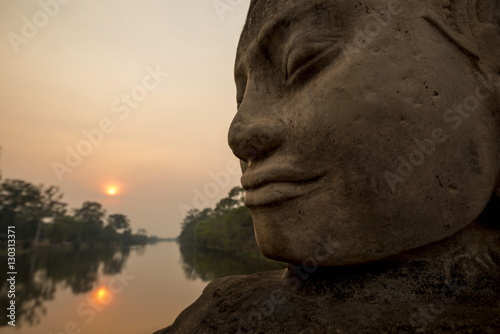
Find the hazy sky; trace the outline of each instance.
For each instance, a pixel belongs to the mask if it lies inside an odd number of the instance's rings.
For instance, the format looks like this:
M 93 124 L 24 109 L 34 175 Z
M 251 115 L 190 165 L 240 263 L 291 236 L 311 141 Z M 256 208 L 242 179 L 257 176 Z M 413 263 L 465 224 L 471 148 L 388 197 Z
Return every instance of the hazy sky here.
M 213 206 L 231 187 L 239 184 L 240 173 L 233 168 L 237 160 L 227 146 L 227 130 L 236 110 L 233 68 L 236 46 L 250 1 L 206 0 L 58 0 L 10 0 L 0 2 L 0 144 L 2 151 L 0 166 L 4 178 L 19 178 L 33 183 L 60 186 L 71 209 L 88 200 L 102 203 L 109 213 L 122 213 L 130 217 L 134 231 L 145 227 L 151 235 L 177 236 L 180 230 L 181 208 Z M 118 188 L 118 195 L 108 196 L 105 191 L 110 184 Z M 214 4 L 227 4 L 224 12 L 215 10 Z M 219 186 L 214 181 L 214 174 L 219 176 Z

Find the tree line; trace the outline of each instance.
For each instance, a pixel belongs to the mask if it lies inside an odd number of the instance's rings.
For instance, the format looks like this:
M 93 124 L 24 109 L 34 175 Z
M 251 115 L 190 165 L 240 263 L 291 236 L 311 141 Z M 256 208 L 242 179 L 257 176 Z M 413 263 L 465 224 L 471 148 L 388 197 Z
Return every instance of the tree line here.
M 255 239 L 252 220 L 247 208 L 243 206 L 244 196 L 244 190 L 240 187 L 235 187 L 229 192 L 227 197 L 222 199 L 216 204 L 215 208 L 206 208 L 202 210 L 196 209 L 192 209 L 188 211 L 181 224 L 181 232 L 179 239 L 182 248 L 191 247 L 189 248 L 212 250 L 253 257 L 261 257 Z
M 109 215 L 99 202 L 85 201 L 80 208 L 69 210 L 67 203 L 63 202 L 63 195 L 58 187 L 54 186 L 35 185 L 26 181 L 14 179 L 7 179 L 0 183 L 0 233 L 6 233 L 8 226 L 16 226 L 16 243 L 24 248 L 37 247 L 40 243 L 59 244 L 71 244 L 77 247 L 84 244 L 89 245 L 102 244 L 111 245 L 115 244 L 126 245 L 144 244 L 158 239 L 154 237 L 148 237 L 146 230 L 140 229 L 133 235 L 129 218 L 123 214 L 117 213 Z

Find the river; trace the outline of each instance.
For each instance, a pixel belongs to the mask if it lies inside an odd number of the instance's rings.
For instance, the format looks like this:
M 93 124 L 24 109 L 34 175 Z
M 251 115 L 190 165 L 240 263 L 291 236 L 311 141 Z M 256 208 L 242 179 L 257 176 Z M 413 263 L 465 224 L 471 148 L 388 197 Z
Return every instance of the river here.
M 181 254 L 178 243 L 172 242 L 163 242 L 158 244 L 121 250 L 101 249 L 93 249 L 65 251 L 38 250 L 35 254 L 17 255 L 16 298 L 16 327 L 9 326 L 3 312 L 0 324 L 0 333 L 33 334 L 151 334 L 156 330 L 170 325 L 181 311 L 197 299 L 206 285 L 213 279 L 228 275 L 245 274 L 284 267 L 281 263 L 237 258 L 220 253 L 196 252 L 184 247 Z M 0 291 L 0 305 L 3 311 L 8 306 L 6 277 L 3 273 Z M 6 264 L 5 258 L 0 258 L 2 265 Z

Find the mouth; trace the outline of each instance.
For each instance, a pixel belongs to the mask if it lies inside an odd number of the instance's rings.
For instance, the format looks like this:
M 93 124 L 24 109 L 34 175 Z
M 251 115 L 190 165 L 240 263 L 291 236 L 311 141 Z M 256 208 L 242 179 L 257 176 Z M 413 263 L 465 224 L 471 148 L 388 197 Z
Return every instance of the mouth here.
M 244 189 L 246 190 L 245 203 L 246 207 L 255 207 L 281 204 L 290 200 L 307 195 L 320 188 L 321 182 L 326 173 L 322 172 L 312 173 L 314 172 L 305 172 L 293 169 L 272 169 L 274 170 L 249 171 L 247 170 L 242 177 L 241 182 Z

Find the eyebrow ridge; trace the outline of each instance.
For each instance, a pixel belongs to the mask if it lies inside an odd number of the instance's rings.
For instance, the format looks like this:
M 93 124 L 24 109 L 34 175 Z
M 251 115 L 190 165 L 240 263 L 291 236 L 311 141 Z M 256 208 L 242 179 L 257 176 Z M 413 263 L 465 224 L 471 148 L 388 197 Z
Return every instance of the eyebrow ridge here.
M 278 43 L 285 44 L 288 42 L 293 31 L 290 29 L 280 29 L 280 27 L 292 24 L 293 22 L 297 22 L 308 16 L 311 12 L 316 13 L 321 9 L 330 11 L 335 6 L 328 6 L 328 8 L 318 8 L 318 4 L 312 4 L 304 10 L 298 12 L 293 9 L 281 14 L 270 22 L 265 24 L 259 31 L 256 38 L 246 45 L 245 50 L 250 52 L 243 52 L 241 45 L 238 48 L 235 65 L 235 73 L 240 75 L 246 72 L 243 68 L 244 65 L 249 63 L 249 59 L 253 58 L 259 51 L 268 50 L 270 49 L 266 45 L 276 31 L 284 32 L 284 37 L 279 39 Z M 269 59 L 269 54 L 265 56 Z
M 286 14 L 284 14 L 269 23 L 265 24 L 263 28 L 257 33 L 257 38 L 253 40 L 249 43 L 245 49 L 250 52 L 243 53 L 240 47 L 238 49 L 236 61 L 236 65 L 235 72 L 240 73 L 244 72 L 241 68 L 248 60 L 248 58 L 252 58 L 255 54 L 263 50 L 268 42 L 276 31 L 278 27 L 289 24 L 294 20 L 289 18 Z M 288 40 L 291 30 L 287 29 L 285 32 L 285 36 L 281 39 L 280 43 L 283 43 Z M 283 31 L 283 28 L 278 30 Z

